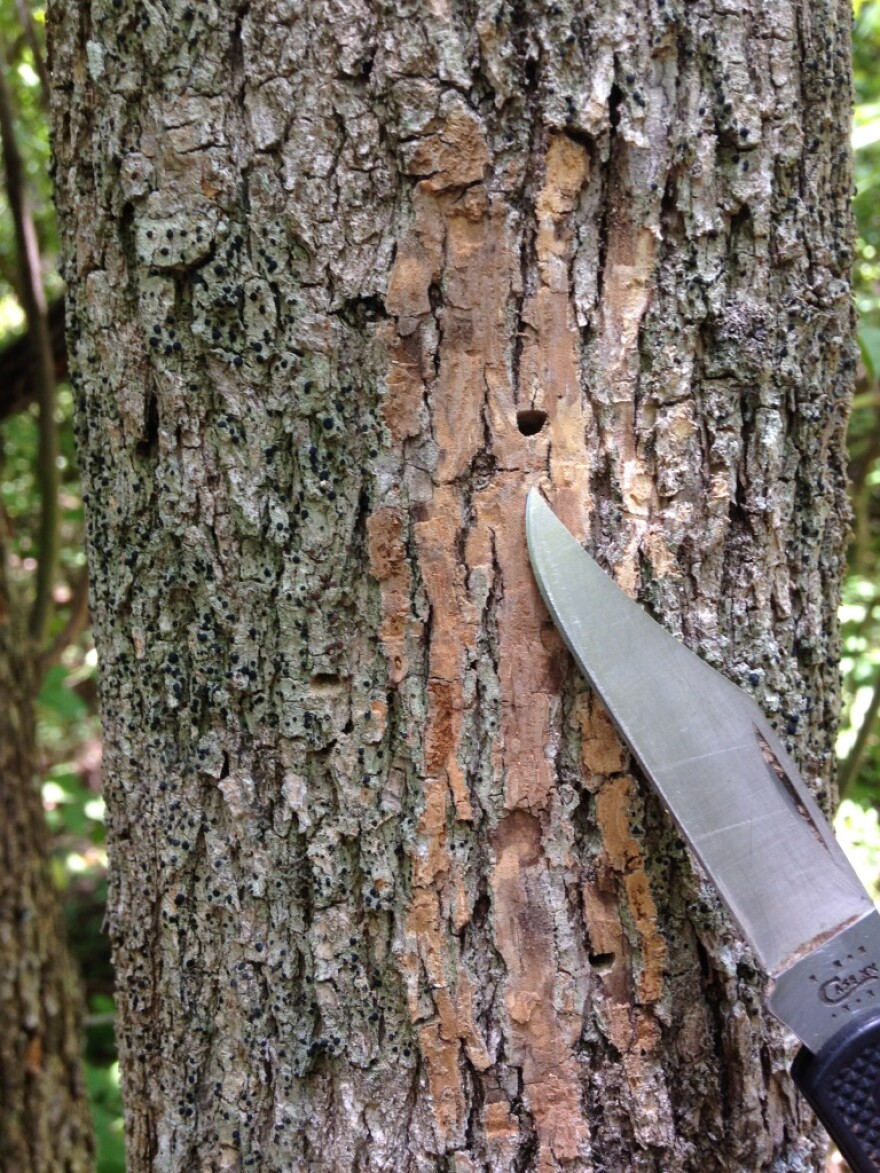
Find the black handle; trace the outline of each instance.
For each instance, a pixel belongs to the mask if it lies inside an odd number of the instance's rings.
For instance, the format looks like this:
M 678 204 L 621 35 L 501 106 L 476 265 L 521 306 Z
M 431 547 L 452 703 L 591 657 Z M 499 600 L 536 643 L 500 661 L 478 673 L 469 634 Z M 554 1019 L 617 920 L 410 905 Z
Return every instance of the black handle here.
M 804 1047 L 798 1052 L 792 1067 L 793 1079 L 820 1119 L 854 1173 L 880 1173 L 880 1007 L 858 1014 L 815 1054 Z

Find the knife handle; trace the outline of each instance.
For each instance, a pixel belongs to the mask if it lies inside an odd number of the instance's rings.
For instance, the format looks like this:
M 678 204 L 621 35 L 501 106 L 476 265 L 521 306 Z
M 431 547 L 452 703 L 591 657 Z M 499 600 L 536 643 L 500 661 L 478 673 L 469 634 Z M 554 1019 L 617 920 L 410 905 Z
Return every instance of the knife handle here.
M 880 1008 L 860 1014 L 830 1038 L 815 1055 L 803 1046 L 795 1058 L 791 1073 L 796 1085 L 814 1110 L 854 1173 L 880 1173 Z

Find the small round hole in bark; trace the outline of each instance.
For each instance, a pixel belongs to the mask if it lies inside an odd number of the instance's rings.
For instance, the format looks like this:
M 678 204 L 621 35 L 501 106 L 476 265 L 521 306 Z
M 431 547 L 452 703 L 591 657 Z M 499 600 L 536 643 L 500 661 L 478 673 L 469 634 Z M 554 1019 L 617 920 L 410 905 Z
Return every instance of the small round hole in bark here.
M 615 953 L 599 953 L 589 955 L 590 967 L 600 973 L 607 972 L 612 968 L 615 960 Z
M 534 435 L 541 431 L 548 418 L 547 413 L 543 411 L 535 409 L 517 411 L 517 424 L 520 432 L 524 435 L 529 436 Z

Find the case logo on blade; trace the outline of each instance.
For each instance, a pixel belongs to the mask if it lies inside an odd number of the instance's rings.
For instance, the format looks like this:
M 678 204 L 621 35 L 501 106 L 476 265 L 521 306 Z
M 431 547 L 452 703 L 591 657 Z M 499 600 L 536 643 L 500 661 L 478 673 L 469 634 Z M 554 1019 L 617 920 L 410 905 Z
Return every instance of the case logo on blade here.
M 832 1006 L 840 1006 L 844 1009 L 850 1009 L 844 1003 L 853 998 L 857 991 L 880 978 L 880 965 L 876 962 L 870 962 L 858 970 L 847 973 L 838 973 L 820 984 L 818 990 L 819 998 L 825 1003 Z M 842 963 L 838 961 L 834 964 L 842 968 Z M 869 996 L 874 997 L 874 991 L 870 990 Z

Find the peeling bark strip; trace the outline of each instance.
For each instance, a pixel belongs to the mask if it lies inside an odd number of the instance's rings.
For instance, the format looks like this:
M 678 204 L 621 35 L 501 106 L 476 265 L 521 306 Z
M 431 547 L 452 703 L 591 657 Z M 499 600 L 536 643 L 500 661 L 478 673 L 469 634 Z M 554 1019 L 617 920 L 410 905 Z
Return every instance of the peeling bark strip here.
M 848 6 L 819 0 L 770 4 L 458 4 L 256 3 L 56 3 L 51 8 L 57 162 L 103 697 L 113 878 L 109 919 L 119 973 L 120 1030 L 131 1170 L 628 1170 L 637 1173 L 819 1169 L 822 1144 L 786 1077 L 787 1043 L 762 1017 L 759 977 L 653 798 L 644 792 L 604 713 L 579 681 L 533 587 L 522 533 L 525 493 L 535 483 L 625 587 L 773 713 L 811 778 L 827 777 L 837 704 L 834 621 L 846 516 L 842 440 L 853 366 L 849 293 Z

